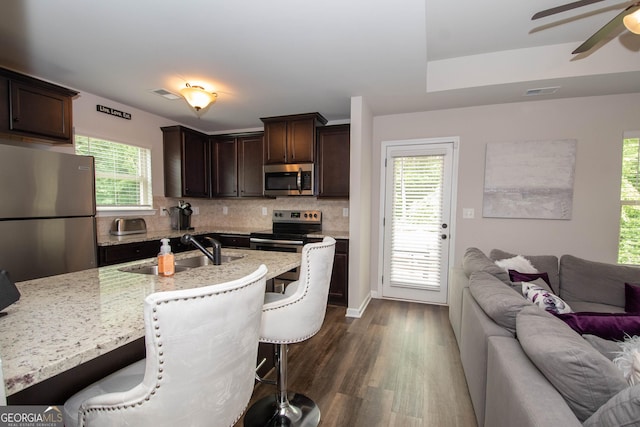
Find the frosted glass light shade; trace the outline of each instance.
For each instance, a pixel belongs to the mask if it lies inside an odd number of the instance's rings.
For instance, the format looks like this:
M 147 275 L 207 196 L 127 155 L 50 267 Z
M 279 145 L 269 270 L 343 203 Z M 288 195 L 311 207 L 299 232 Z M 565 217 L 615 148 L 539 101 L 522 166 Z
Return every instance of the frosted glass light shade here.
M 631 32 L 636 34 L 640 34 L 640 8 L 634 12 L 623 17 L 623 22 L 625 27 Z
M 179 91 L 181 94 L 190 105 L 197 111 L 205 108 L 209 105 L 216 102 L 217 97 L 217 93 L 212 93 L 205 91 L 203 87 L 199 86 L 192 86 L 187 83 L 187 86 Z

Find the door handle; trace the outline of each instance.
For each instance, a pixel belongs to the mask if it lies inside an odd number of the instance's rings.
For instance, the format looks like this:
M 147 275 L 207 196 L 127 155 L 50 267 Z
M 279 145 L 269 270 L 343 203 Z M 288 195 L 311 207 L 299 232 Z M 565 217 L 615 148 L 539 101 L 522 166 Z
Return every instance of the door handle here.
M 302 191 L 302 168 L 299 168 L 296 179 L 296 185 L 298 190 L 301 195 Z

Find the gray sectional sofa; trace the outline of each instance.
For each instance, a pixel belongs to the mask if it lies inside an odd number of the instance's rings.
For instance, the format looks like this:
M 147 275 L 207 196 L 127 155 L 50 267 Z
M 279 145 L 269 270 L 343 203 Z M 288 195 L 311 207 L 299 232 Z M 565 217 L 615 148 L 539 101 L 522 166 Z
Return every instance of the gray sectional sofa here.
M 521 426 L 640 425 L 640 385 L 629 386 L 622 372 L 612 361 L 621 348 L 615 341 L 577 333 L 563 321 L 524 298 L 519 290 L 521 284 L 511 283 L 508 272 L 494 264 L 495 260 L 513 258 L 515 254 L 493 249 L 488 256 L 476 248 L 468 248 L 461 267 L 451 269 L 449 316 L 459 348 L 462 363 L 477 421 L 479 427 Z M 551 290 L 568 304 L 574 312 L 623 313 L 625 308 L 625 283 L 640 283 L 640 269 L 584 260 L 570 255 L 556 256 L 525 256 L 538 271 L 548 273 Z

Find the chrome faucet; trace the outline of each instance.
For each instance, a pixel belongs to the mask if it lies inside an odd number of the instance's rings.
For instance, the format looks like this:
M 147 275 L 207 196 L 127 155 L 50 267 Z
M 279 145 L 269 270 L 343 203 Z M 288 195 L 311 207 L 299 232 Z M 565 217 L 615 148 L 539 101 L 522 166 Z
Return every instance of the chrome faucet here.
M 214 238 L 208 237 L 203 237 L 211 243 L 213 253 L 212 253 L 192 236 L 189 234 L 184 234 L 181 238 L 181 242 L 184 244 L 191 244 L 201 251 L 201 252 L 211 260 L 214 265 L 221 265 L 221 250 L 222 246 L 220 242 Z

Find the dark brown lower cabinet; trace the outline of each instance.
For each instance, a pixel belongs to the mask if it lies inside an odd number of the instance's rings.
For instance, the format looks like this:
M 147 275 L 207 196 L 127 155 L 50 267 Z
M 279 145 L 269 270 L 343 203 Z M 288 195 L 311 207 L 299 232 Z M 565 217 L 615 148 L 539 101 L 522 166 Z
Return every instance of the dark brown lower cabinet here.
M 348 305 L 348 265 L 349 243 L 349 239 L 336 239 L 336 246 L 334 258 L 334 262 L 329 292 L 328 302 L 331 304 L 346 306 Z M 319 242 L 323 239 L 309 239 L 310 242 Z

